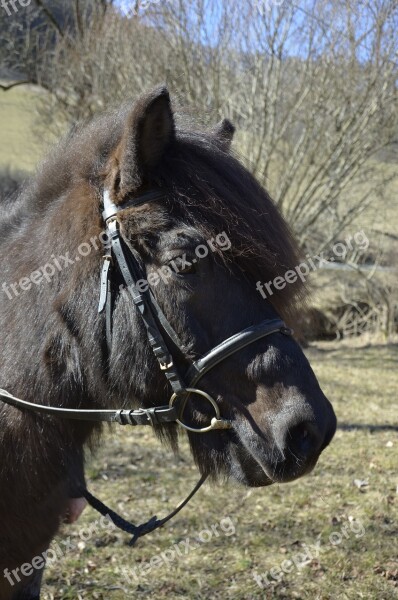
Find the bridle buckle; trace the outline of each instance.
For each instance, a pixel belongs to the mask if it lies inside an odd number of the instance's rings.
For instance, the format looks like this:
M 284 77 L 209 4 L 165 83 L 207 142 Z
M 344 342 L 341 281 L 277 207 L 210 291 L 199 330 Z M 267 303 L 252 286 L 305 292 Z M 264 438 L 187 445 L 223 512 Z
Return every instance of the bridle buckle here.
M 113 223 L 118 223 L 118 216 L 115 214 L 113 214 L 106 218 L 105 217 L 105 222 L 107 226 L 111 225 Z
M 160 369 L 163 371 L 165 371 L 173 367 L 174 364 L 173 361 L 168 362 L 170 363 L 164 363 L 166 362 L 159 363 L 160 365 Z
M 224 430 L 232 428 L 232 423 L 230 420 L 224 419 L 218 419 L 214 416 L 211 421 L 211 428 L 214 430 Z

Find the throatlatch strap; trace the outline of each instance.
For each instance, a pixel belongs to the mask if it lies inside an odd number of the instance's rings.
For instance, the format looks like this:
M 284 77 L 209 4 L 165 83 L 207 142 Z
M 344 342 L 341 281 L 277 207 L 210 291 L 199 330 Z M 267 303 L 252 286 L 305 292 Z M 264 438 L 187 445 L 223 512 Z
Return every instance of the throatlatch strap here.
M 81 494 L 93 508 L 103 516 L 110 518 L 116 527 L 125 532 L 134 535 L 128 545 L 134 546 L 138 539 L 156 530 L 164 525 L 181 511 L 189 502 L 192 498 L 199 490 L 208 478 L 208 475 L 202 475 L 202 476 L 191 492 L 184 501 L 179 504 L 177 508 L 161 520 L 154 516 L 146 522 L 140 525 L 136 525 L 126 520 L 111 509 L 94 496 L 86 489 L 82 490 Z

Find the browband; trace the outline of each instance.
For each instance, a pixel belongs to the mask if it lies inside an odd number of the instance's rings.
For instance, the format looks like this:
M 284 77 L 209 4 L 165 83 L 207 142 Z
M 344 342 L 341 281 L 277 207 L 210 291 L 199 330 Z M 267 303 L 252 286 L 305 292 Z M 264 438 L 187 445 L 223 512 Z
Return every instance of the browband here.
M 141 196 L 132 198 L 119 205 L 114 204 L 111 198 L 108 190 L 104 190 L 104 195 L 103 199 L 104 209 L 102 215 L 105 223 L 111 218 L 116 216 L 119 211 L 129 208 L 137 207 L 150 202 L 164 199 L 164 192 L 160 188 L 145 193 Z

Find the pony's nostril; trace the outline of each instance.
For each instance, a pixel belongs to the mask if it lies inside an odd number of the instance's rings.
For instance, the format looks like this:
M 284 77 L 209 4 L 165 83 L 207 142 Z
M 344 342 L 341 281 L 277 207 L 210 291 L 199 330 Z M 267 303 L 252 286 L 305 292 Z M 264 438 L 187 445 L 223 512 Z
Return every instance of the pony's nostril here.
M 319 443 L 319 435 L 315 426 L 309 422 L 304 422 L 295 426 L 288 431 L 286 442 L 286 447 L 296 454 L 306 457 L 318 447 Z

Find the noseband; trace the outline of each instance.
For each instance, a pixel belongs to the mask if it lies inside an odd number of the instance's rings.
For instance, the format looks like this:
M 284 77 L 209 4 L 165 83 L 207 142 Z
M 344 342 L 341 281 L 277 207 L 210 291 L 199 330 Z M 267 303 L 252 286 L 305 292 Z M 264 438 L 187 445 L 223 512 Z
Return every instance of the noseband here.
M 109 192 L 105 190 L 103 196 L 103 219 L 108 239 L 107 249 L 103 261 L 98 313 L 105 312 L 107 353 L 109 358 L 112 351 L 112 325 L 116 274 L 121 277 L 130 295 L 144 326 L 149 344 L 162 372 L 170 385 L 172 394 L 168 405 L 133 410 L 125 409 L 112 410 L 78 409 L 68 409 L 31 403 L 17 398 L 0 388 L 0 400 L 19 409 L 24 409 L 68 419 L 103 422 L 114 422 L 124 425 L 160 425 L 174 422 L 190 432 L 205 433 L 214 430 L 226 430 L 232 427 L 231 421 L 221 417 L 220 409 L 215 399 L 206 392 L 196 387 L 205 374 L 242 349 L 273 333 L 293 334 L 281 319 L 264 320 L 231 336 L 194 361 L 188 359 L 186 351 L 177 334 L 168 321 L 150 288 L 144 292 L 140 291 L 139 281 L 146 279 L 140 256 L 126 241 L 122 235 L 118 216 L 121 211 L 165 198 L 161 190 L 149 192 L 117 206 L 112 202 Z M 110 516 L 117 526 L 124 530 L 134 534 L 133 543 L 140 537 L 161 526 L 181 510 L 206 479 L 204 475 L 188 498 L 169 516 L 159 521 L 155 517 L 143 525 L 137 527 L 124 520 L 83 489 L 85 497 L 101 513 Z M 196 395 L 207 401 L 214 410 L 214 416 L 206 427 L 193 427 L 183 422 L 183 414 L 188 400 L 191 395 Z M 173 352 L 175 348 L 189 366 L 183 378 L 178 370 Z M 180 400 L 180 409 L 175 407 Z

